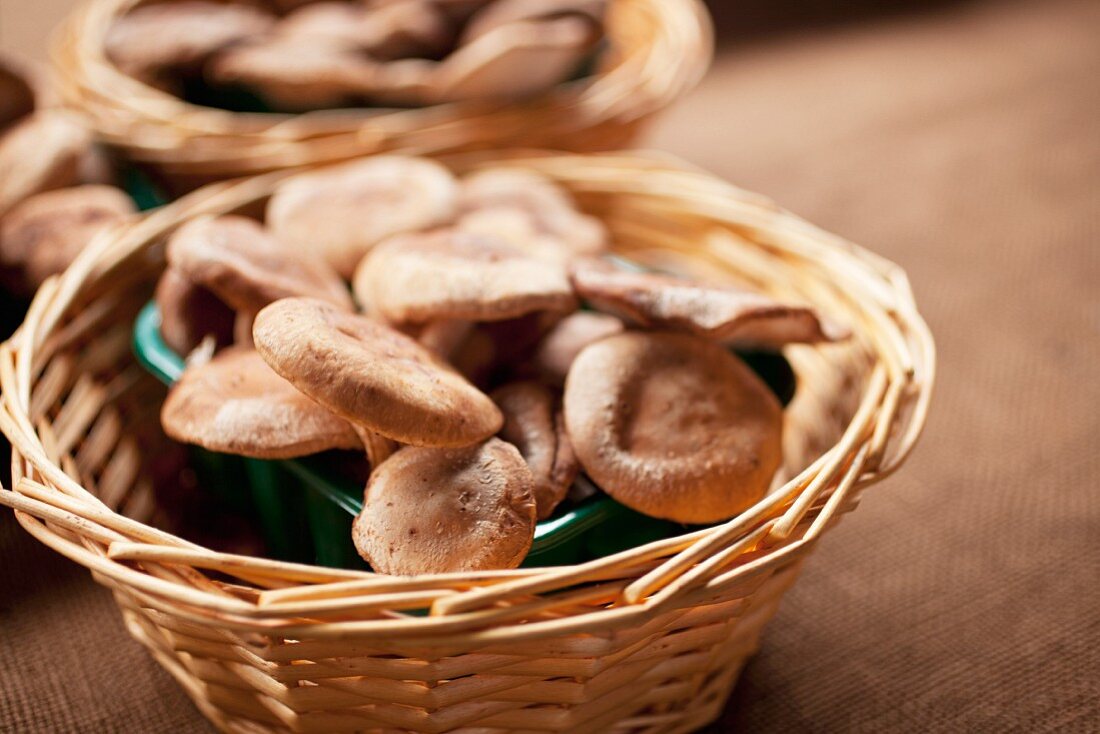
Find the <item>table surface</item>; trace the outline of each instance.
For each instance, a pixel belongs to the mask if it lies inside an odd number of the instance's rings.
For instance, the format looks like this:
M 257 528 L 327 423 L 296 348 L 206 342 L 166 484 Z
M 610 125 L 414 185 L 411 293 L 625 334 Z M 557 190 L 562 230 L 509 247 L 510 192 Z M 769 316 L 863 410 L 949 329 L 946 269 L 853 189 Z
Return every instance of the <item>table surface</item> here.
M 839 25 L 733 35 L 704 84 L 652 129 L 648 144 L 670 150 L 898 262 L 907 269 L 940 348 L 941 377 L 925 437 L 905 470 L 869 492 L 861 506 L 826 538 L 785 600 L 714 731 L 787 732 L 884 731 L 1095 731 L 1100 728 L 1100 465 L 1100 380 L 1095 379 L 1100 347 L 1100 3 L 1084 0 L 938 3 L 934 11 L 874 17 Z M 109 595 L 77 568 L 31 541 L 4 512 L 0 519 L 0 731 L 207 732 L 208 727 L 177 687 L 124 632 Z M 0 38 L 18 47 L 31 43 L 12 17 L 13 0 L 0 0 Z

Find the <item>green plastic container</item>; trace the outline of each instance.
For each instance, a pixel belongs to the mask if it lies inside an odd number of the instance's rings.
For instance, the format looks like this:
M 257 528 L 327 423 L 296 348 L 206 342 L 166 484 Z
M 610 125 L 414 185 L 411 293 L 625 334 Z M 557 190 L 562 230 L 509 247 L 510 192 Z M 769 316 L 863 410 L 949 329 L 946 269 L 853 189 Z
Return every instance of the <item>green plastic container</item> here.
M 206 486 L 215 487 L 223 500 L 257 519 L 271 555 L 276 558 L 342 568 L 366 568 L 351 542 L 351 523 L 362 507 L 363 486 L 336 475 L 326 454 L 294 460 L 259 460 L 214 453 L 195 448 L 193 464 Z M 691 528 L 639 514 L 601 493 L 582 475 L 576 480 L 586 499 L 559 510 L 557 515 L 538 524 L 531 550 L 523 565 L 531 567 L 574 564 L 682 533 Z M 184 371 L 184 360 L 167 346 L 160 335 L 160 315 L 154 302 L 145 305 L 135 323 L 133 341 L 135 354 L 143 366 L 166 385 L 172 385 Z M 794 391 L 794 375 L 783 356 L 767 353 L 738 353 L 755 369 L 786 405 Z

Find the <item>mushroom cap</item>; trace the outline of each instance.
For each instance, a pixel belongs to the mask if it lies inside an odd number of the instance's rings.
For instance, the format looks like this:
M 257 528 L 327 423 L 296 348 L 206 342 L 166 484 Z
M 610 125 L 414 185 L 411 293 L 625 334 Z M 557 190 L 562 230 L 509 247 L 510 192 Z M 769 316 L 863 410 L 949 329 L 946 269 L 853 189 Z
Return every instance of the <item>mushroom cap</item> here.
M 34 87 L 19 65 L 11 63 L 8 59 L 0 57 L 0 130 L 33 112 L 36 106 L 36 95 Z
M 0 215 L 17 202 L 36 193 L 77 184 L 80 165 L 91 146 L 91 135 L 71 113 L 50 109 L 33 113 L 8 129 L 0 139 L 0 211 Z
M 494 437 L 480 444 L 458 449 L 403 447 L 373 471 L 366 488 L 363 509 L 354 522 L 352 536 L 358 553 L 379 573 L 406 575 L 512 568 L 522 563 L 532 543 L 536 522 L 532 475 L 517 448 Z
M 296 176 L 281 184 L 267 206 L 267 224 L 278 238 L 290 245 L 315 252 L 332 264 L 341 276 L 350 277 L 361 259 L 375 244 L 392 235 L 436 226 L 453 219 L 459 187 L 451 173 L 440 164 L 426 159 L 389 155 L 374 157 Z
M 372 312 L 394 322 L 422 322 L 441 318 L 494 321 L 513 318 L 536 311 L 569 311 L 577 306 L 564 267 L 531 258 L 493 238 L 448 230 L 438 231 L 397 236 L 378 245 L 363 261 L 355 273 L 353 287 L 356 297 Z
M 598 341 L 582 351 L 571 368 L 565 385 L 564 406 L 566 427 L 581 465 L 596 484 L 616 500 L 646 515 L 686 523 L 708 523 L 728 519 L 761 499 L 781 461 L 782 407 L 766 386 L 745 364 L 718 345 L 688 334 L 627 332 Z
M 566 496 L 579 470 L 579 464 L 566 431 L 560 410 L 556 410 L 554 394 L 545 386 L 535 381 L 520 381 L 505 385 L 491 393 L 492 398 L 504 415 L 504 422 L 499 437 L 517 447 L 534 476 L 534 495 L 539 519 L 547 519 Z
M 509 376 L 530 376 L 529 371 L 531 357 L 542 338 L 563 318 L 563 313 L 550 311 L 536 311 L 516 318 L 474 324 L 463 342 L 452 351 L 449 360 L 459 371 L 480 386 L 487 383 L 500 384 L 500 379 Z
M 462 44 L 468 43 L 501 26 L 523 20 L 535 20 L 575 16 L 580 16 L 587 19 L 595 25 L 601 23 L 606 9 L 605 0 L 516 0 L 497 0 L 478 11 L 465 26 L 460 42 Z
M 243 3 L 209 2 L 205 0 L 182 0 L 184 1 L 139 6 L 114 22 L 106 36 L 106 55 L 124 73 L 150 83 L 158 83 L 160 73 L 169 69 L 191 69 L 200 64 L 207 56 L 221 48 L 240 40 L 265 34 L 275 22 L 275 16 L 257 7 Z
M 336 448 L 350 449 L 363 446 L 353 427 L 297 390 L 269 367 L 255 350 L 239 347 L 230 347 L 218 353 L 208 362 L 188 367 L 170 392 L 162 407 L 161 422 L 167 435 L 176 440 L 201 446 L 209 450 L 258 458 L 294 458 Z
M 469 445 L 494 435 L 504 419 L 492 401 L 433 353 L 406 336 L 370 318 L 343 311 L 332 305 L 315 299 L 295 298 L 280 300 L 259 311 L 252 330 L 257 349 L 272 368 L 302 391 L 345 419 L 391 439 L 411 445 L 453 447 Z
M 119 189 L 102 185 L 84 185 L 39 193 L 29 197 L 12 208 L 0 223 L 0 262 L 17 267 L 22 266 L 26 283 L 34 289 L 52 275 L 63 272 L 95 235 L 135 213 L 133 202 Z
M 284 110 L 305 110 L 351 104 L 360 99 L 380 69 L 378 63 L 359 53 L 355 48 L 313 36 L 275 36 L 261 38 L 246 44 L 231 46 L 216 54 L 205 67 L 205 76 L 217 85 L 237 84 L 249 87 L 271 105 Z
M 586 311 L 578 311 L 566 317 L 556 324 L 540 343 L 533 359 L 539 372 L 546 377 L 559 383 L 563 382 L 576 356 L 588 345 L 624 330 L 624 326 L 621 320 L 612 315 Z
M 533 171 L 522 169 L 494 168 L 475 173 L 463 179 L 460 206 L 463 213 L 456 226 L 463 230 L 478 233 L 493 234 L 504 239 L 513 246 L 534 256 L 560 261 L 570 260 L 579 256 L 596 255 L 606 250 L 609 238 L 605 227 L 598 219 L 580 212 L 569 194 L 551 180 Z
M 350 294 L 343 280 L 326 262 L 310 257 L 307 251 L 292 249 L 279 241 L 254 220 L 240 216 L 221 216 L 196 219 L 179 228 L 170 238 L 167 247 L 167 258 L 171 267 L 192 282 L 207 288 L 236 311 L 257 311 L 273 301 L 294 296 L 315 297 L 349 310 L 353 308 Z
M 234 315 L 231 309 L 208 290 L 194 284 L 173 269 L 168 267 L 158 281 L 154 295 L 160 316 L 160 332 L 165 343 L 179 355 L 186 356 L 198 346 L 208 334 L 214 337 L 216 346 L 221 347 L 232 343 L 234 331 Z
M 406 0 L 402 2 L 373 7 L 347 2 L 318 2 L 300 7 L 290 14 L 275 27 L 278 35 L 299 38 L 312 38 L 353 47 L 366 52 L 374 59 L 385 61 L 407 57 L 433 57 L 442 53 L 453 38 L 453 27 L 436 5 L 426 0 Z
M 591 22 L 577 16 L 537 21 L 521 20 L 497 27 L 457 49 L 441 62 L 433 79 L 434 103 L 488 99 L 518 99 L 543 92 L 568 79 L 580 65 L 598 36 Z
M 701 283 L 664 274 L 630 272 L 614 268 L 602 262 L 590 260 L 573 264 L 570 275 L 576 294 L 599 310 L 606 311 L 645 327 L 686 331 L 713 340 L 746 348 L 778 348 L 791 342 L 810 343 L 844 338 L 843 331 L 821 320 L 811 308 L 780 303 L 768 297 L 730 286 Z

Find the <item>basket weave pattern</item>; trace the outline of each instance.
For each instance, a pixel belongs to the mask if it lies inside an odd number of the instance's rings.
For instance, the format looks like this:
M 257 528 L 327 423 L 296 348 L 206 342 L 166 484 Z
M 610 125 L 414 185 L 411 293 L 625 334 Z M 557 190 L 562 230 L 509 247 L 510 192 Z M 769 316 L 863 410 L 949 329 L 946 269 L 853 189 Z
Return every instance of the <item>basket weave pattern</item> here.
M 854 330 L 856 337 L 844 346 L 788 348 L 787 355 L 799 378 L 799 394 L 786 412 L 784 479 L 756 506 L 725 524 L 575 566 L 399 578 L 213 552 L 144 524 L 154 507 L 151 479 L 142 467 L 154 440 L 158 390 L 133 362 L 128 345 L 132 317 L 163 265 L 163 237 L 196 214 L 252 210 L 270 194 L 286 173 L 215 185 L 95 240 L 67 273 L 42 287 L 21 330 L 0 348 L 0 427 L 14 444 L 13 489 L 0 492 L 0 502 L 15 508 L 20 524 L 44 543 L 85 566 L 114 593 L 130 631 L 182 685 L 204 714 L 222 730 L 238 732 L 675 732 L 695 730 L 715 718 L 778 604 L 823 532 L 854 506 L 863 490 L 898 468 L 924 423 L 934 373 L 934 347 L 899 268 L 798 219 L 763 199 L 676 164 L 626 155 L 582 156 L 554 155 L 508 160 L 536 168 L 571 190 L 585 209 L 605 219 L 619 253 L 643 263 L 747 283 L 778 296 L 808 301 Z M 461 169 L 488 161 L 469 156 L 454 164 Z
M 618 148 L 628 143 L 646 120 L 693 86 L 705 72 L 713 53 L 712 27 L 700 0 L 611 0 L 606 21 L 607 48 L 594 75 L 523 102 L 502 104 L 463 102 L 408 110 L 324 111 L 298 115 L 236 113 L 192 105 L 121 73 L 105 55 L 105 38 L 112 23 L 141 0 L 87 0 L 61 27 L 52 51 L 56 81 L 66 104 L 86 114 L 98 137 L 125 152 L 133 160 L 153 167 L 164 181 L 182 189 L 204 182 L 394 150 L 423 154 L 515 147 L 538 147 L 582 152 Z

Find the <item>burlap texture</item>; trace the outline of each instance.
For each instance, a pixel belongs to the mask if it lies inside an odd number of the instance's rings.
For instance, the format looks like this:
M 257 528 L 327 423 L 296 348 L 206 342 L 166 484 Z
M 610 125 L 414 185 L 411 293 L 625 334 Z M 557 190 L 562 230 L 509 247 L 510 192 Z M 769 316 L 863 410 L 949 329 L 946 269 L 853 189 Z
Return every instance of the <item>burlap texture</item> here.
M 747 44 L 739 33 L 702 88 L 662 121 L 650 140 L 899 262 L 906 268 L 941 348 L 941 379 L 926 436 L 905 471 L 868 493 L 861 507 L 828 536 L 785 601 L 715 731 L 786 732 L 887 731 L 1097 731 L 1100 723 L 1100 379 L 1100 4 L 1090 0 L 962 4 L 917 17 L 890 17 Z M 205 732 L 197 711 L 124 631 L 109 596 L 78 569 L 32 542 L 4 512 L 0 522 L 0 729 L 15 731 Z

